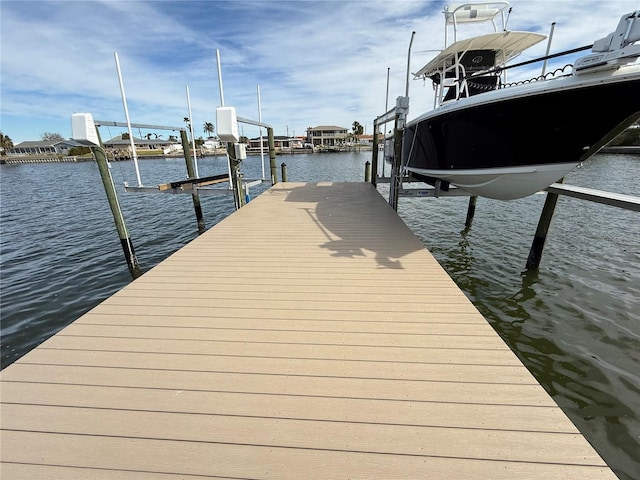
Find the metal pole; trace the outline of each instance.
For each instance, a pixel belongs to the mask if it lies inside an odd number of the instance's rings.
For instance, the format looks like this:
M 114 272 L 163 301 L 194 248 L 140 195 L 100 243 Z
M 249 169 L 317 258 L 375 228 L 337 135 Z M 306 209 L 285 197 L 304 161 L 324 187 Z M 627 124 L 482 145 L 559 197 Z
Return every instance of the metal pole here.
M 405 97 L 409 97 L 409 89 L 410 71 L 410 67 L 411 53 L 412 45 L 414 38 L 416 32 L 414 30 L 412 33 L 410 42 L 408 50 L 407 65 L 406 82 Z
M 186 88 L 186 92 L 188 105 L 189 121 L 190 130 L 192 142 L 193 150 L 193 155 L 194 175 L 190 174 L 188 175 L 191 177 L 195 176 L 195 178 L 199 178 L 196 149 L 194 132 L 193 127 L 193 120 L 190 99 L 189 88 L 187 84 Z
M 260 141 L 260 153 L 261 157 L 262 175 L 262 180 L 266 179 L 265 178 L 265 171 L 264 154 L 263 141 L 262 128 L 260 125 L 259 129 Z M 261 104 L 260 86 L 257 84 L 257 90 L 258 112 L 258 119 L 260 123 L 262 123 Z
M 221 106 L 225 105 L 224 99 L 223 86 L 222 77 L 221 66 L 219 49 L 216 49 L 217 67 L 220 96 Z
M 142 186 L 142 183 L 137 159 L 137 155 L 135 147 L 134 138 L 132 130 L 127 104 L 125 92 L 120 68 L 119 60 L 117 52 L 114 52 L 115 59 L 121 94 L 122 99 L 125 113 L 126 121 L 128 128 L 130 143 L 138 184 L 138 186 Z
M 181 129 L 180 132 L 181 140 L 183 148 L 183 153 L 185 160 L 187 172 L 189 178 L 197 178 L 197 175 L 194 170 L 191 160 L 191 156 L 189 150 L 189 143 L 186 131 Z M 193 193 L 192 196 L 193 203 L 197 221 L 199 233 L 203 233 L 206 229 L 203 217 L 203 213 L 198 193 Z
M 271 180 L 273 186 L 278 183 L 276 162 L 275 145 L 273 128 L 267 128 L 269 150 L 270 166 Z
M 386 91 L 385 106 L 385 110 L 383 111 L 387 112 L 388 110 L 388 106 L 389 88 L 390 68 L 391 67 L 388 67 L 387 72 Z
M 120 206 L 104 149 L 100 147 L 91 147 L 91 150 L 98 166 L 105 191 L 118 233 L 121 244 L 130 273 L 134 279 L 142 275 L 135 253 L 133 245 L 128 232 Z
M 551 27 L 549 36 L 545 55 L 545 59 L 543 63 L 542 73 L 543 77 L 546 74 L 547 62 L 551 46 L 554 31 L 556 23 L 554 21 L 551 25 Z

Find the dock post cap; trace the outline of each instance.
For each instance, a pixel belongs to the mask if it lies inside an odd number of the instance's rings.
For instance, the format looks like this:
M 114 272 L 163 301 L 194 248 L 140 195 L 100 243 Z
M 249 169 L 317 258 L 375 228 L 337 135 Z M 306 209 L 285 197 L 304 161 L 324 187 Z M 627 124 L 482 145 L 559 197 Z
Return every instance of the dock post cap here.
M 73 113 L 71 117 L 72 129 L 72 139 L 78 141 L 83 141 L 82 143 L 88 142 L 96 146 L 100 145 L 100 142 L 95 124 L 91 113 Z
M 227 107 L 223 106 L 216 109 L 217 130 L 218 137 L 223 141 L 228 142 L 238 142 L 239 138 L 237 118 L 235 107 Z

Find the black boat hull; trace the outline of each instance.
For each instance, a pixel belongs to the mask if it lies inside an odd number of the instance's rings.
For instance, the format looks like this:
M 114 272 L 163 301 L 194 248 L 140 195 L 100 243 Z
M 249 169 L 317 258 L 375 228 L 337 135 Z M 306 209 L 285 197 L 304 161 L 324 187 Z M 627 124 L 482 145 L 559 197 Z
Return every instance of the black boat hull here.
M 599 149 L 609 134 L 616 129 L 625 128 L 640 116 L 640 75 L 615 79 L 607 78 L 551 80 L 549 88 L 539 87 L 527 92 L 526 88 L 513 87 L 513 93 L 498 91 L 484 94 L 447 105 L 410 123 L 405 127 L 403 141 L 403 163 L 409 171 L 424 177 L 442 180 L 481 196 L 502 199 L 521 198 L 543 189 L 563 176 Z

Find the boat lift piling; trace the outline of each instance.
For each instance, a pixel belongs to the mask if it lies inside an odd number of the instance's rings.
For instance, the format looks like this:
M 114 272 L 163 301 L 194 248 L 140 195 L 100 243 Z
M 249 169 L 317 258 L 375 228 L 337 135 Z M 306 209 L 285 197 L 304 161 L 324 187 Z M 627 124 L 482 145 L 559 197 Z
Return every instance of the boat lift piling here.
M 477 200 L 477 196 L 473 195 L 469 197 L 469 200 L 467 212 L 465 223 L 465 227 L 467 228 L 471 227 L 475 213 Z
M 102 146 L 91 146 L 90 148 L 98 167 L 108 201 L 114 220 L 128 268 L 131 275 L 134 279 L 142 275 L 142 272 L 138 263 L 133 244 L 129 234 L 119 202 L 111 174 L 105 151 Z
M 272 185 L 278 184 L 277 171 L 276 160 L 275 147 L 274 132 L 272 127 L 267 128 L 268 142 L 269 155 L 270 163 L 270 172 Z
M 396 106 L 374 120 L 373 126 L 374 136 L 374 147 L 372 150 L 372 168 L 371 183 L 375 186 L 377 185 L 378 157 L 379 152 L 377 147 L 379 127 L 392 121 L 394 122 L 393 141 L 394 146 L 391 175 L 389 179 L 390 184 L 389 203 L 397 212 L 398 199 L 402 185 L 402 177 L 403 175 L 401 165 L 402 143 L 403 129 L 407 118 L 409 103 L 409 98 L 405 96 L 399 96 L 396 100 Z
M 539 267 L 546 239 L 553 216 L 559 195 L 556 193 L 547 193 L 545 201 L 537 227 L 536 231 L 527 260 L 526 265 L 526 270 L 534 269 L 538 269 Z
M 131 276 L 135 279 L 143 274 L 138 263 L 133 244 L 129 234 L 115 188 L 108 161 L 98 129 L 91 115 L 86 113 L 74 113 L 71 118 L 72 128 L 72 138 L 79 143 L 86 146 L 90 149 L 98 167 L 107 198 L 114 220 L 125 258 Z
M 181 141 L 183 149 L 183 153 L 185 160 L 187 172 L 189 178 L 198 178 L 197 167 L 194 150 L 194 155 L 193 164 L 191 157 L 189 143 L 186 130 L 182 129 L 180 131 Z M 198 232 L 201 234 L 207 229 L 204 222 L 202 209 L 200 199 L 197 190 L 193 190 L 192 197 L 198 228 Z

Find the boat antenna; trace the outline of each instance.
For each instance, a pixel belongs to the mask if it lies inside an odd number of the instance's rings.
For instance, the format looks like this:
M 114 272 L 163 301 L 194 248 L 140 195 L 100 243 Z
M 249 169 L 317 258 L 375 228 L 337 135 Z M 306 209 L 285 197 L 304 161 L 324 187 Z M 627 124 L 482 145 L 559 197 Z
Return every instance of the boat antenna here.
M 507 31 L 507 26 L 512 10 L 513 7 L 510 7 L 507 13 L 507 16 L 503 26 L 503 31 Z

